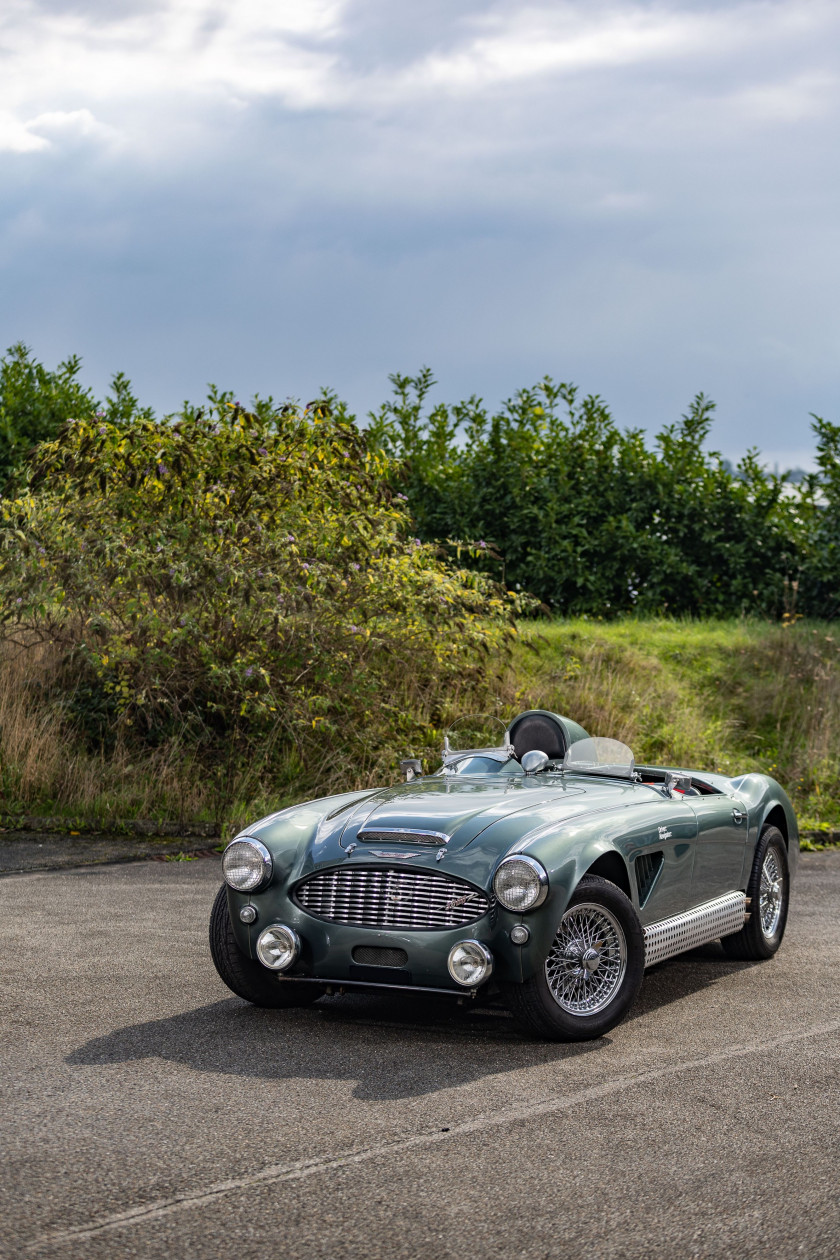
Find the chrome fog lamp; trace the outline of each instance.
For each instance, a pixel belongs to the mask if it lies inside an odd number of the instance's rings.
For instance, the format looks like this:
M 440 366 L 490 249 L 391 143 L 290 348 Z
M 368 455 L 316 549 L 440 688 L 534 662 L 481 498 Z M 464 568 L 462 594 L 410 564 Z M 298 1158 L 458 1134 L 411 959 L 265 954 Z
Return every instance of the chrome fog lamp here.
M 292 928 L 281 924 L 273 924 L 263 930 L 257 940 L 256 951 L 260 962 L 269 969 L 279 971 L 287 970 L 299 956 L 301 945 L 298 935 Z
M 256 839 L 247 838 L 234 840 L 225 850 L 222 861 L 223 876 L 228 885 L 238 891 L 245 892 L 254 891 L 270 880 L 272 872 L 272 858 L 267 848 Z
M 493 883 L 495 893 L 499 901 L 506 909 L 516 912 L 523 912 L 539 906 L 546 898 L 548 891 L 548 877 L 544 868 L 534 859 L 527 856 L 517 856 L 505 859 L 497 869 Z
M 448 970 L 453 979 L 460 985 L 467 987 L 474 987 L 489 977 L 493 968 L 493 957 L 489 950 L 480 942 L 473 940 L 465 940 L 453 946 L 448 955 Z

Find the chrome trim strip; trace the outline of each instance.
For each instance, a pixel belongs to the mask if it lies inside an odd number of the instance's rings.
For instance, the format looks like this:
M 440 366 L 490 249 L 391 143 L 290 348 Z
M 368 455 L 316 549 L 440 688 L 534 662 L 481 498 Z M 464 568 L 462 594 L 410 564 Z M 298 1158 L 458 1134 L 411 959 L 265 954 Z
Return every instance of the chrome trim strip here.
M 318 977 L 300 976 L 287 976 L 278 973 L 277 978 L 281 984 L 292 983 L 316 984 L 331 987 L 338 989 L 350 987 L 395 990 L 406 992 L 420 992 L 444 994 L 458 998 L 474 998 L 478 995 L 476 988 L 460 987 L 456 990 L 429 986 L 388 984 L 370 981 L 359 981 L 343 979 L 330 979 Z
M 734 891 L 679 914 L 649 925 L 643 929 L 645 946 L 645 967 L 649 967 L 663 960 L 738 931 L 743 927 L 746 915 L 746 897 L 744 892 Z

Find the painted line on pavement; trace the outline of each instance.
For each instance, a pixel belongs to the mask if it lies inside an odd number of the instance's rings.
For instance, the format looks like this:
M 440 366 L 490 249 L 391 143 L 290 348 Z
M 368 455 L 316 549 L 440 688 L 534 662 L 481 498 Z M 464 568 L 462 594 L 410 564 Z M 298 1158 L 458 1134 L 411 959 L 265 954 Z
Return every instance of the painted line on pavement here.
M 563 1097 L 548 1098 L 525 1106 L 506 1108 L 454 1124 L 448 1129 L 431 1131 L 361 1149 L 284 1164 L 272 1164 L 250 1175 L 217 1182 L 203 1188 L 182 1193 L 39 1237 L 27 1246 L 31 1250 L 94 1238 L 104 1233 L 160 1220 L 179 1211 L 210 1204 L 228 1194 L 265 1185 L 301 1180 L 321 1172 L 339 1171 L 388 1155 L 397 1154 L 523 1121 L 569 1110 L 586 1102 L 601 1099 L 636 1086 L 736 1059 L 770 1051 L 810 1038 L 840 1031 L 840 1019 L 762 1041 L 733 1046 L 705 1056 L 635 1073 L 628 1073 Z

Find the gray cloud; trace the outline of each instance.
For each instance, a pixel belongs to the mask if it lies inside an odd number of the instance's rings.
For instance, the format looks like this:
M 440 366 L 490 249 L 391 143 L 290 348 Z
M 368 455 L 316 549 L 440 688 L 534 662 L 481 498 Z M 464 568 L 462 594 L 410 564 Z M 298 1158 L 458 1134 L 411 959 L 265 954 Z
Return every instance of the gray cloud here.
M 0 232 L 0 341 L 24 337 L 47 359 L 78 349 L 98 383 L 120 366 L 162 411 L 199 392 L 210 377 L 240 390 L 311 395 L 322 382 L 335 385 L 361 412 L 384 396 L 387 371 L 432 364 L 449 398 L 478 391 L 492 402 L 547 371 L 605 395 L 623 422 L 657 426 L 676 417 L 699 388 L 720 402 L 715 442 L 731 455 L 757 443 L 773 458 L 800 463 L 810 448 L 808 412 L 838 413 L 838 178 L 832 157 L 838 118 L 838 12 L 823 3 L 513 4 L 471 0 L 465 4 L 248 0 L 226 8 L 197 1 L 72 5 L 20 1 L 0 25 L 0 59 L 9 70 L 0 89 Z

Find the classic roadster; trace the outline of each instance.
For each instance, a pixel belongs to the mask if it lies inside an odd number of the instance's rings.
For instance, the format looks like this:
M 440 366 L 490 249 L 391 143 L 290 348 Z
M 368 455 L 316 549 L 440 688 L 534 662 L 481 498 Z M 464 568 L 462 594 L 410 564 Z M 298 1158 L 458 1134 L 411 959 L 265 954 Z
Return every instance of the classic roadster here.
M 718 938 L 732 959 L 768 959 L 777 951 L 783 937 L 799 848 L 797 823 L 789 799 L 774 779 L 753 772 L 733 778 L 681 769 L 636 766 L 630 749 L 615 740 L 591 738 L 577 722 L 536 709 L 519 715 L 507 729 L 496 719 L 468 719 L 446 735 L 441 768 L 425 776 L 418 760 L 403 762 L 403 782 L 383 789 L 350 792 L 286 809 L 249 826 L 223 852 L 224 883 L 211 910 L 210 941 L 214 964 L 227 986 L 240 997 L 263 1007 L 299 1007 L 356 987 L 448 994 L 462 998 L 502 998 L 526 1030 L 542 1039 L 577 1040 L 602 1036 L 626 1015 L 639 990 L 645 968 Z M 499 733 L 481 733 L 495 721 Z

